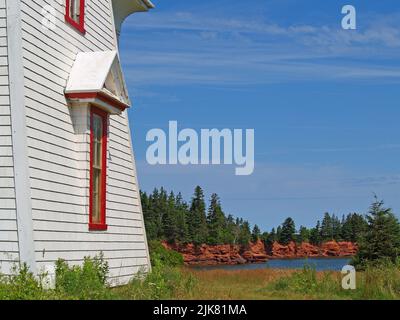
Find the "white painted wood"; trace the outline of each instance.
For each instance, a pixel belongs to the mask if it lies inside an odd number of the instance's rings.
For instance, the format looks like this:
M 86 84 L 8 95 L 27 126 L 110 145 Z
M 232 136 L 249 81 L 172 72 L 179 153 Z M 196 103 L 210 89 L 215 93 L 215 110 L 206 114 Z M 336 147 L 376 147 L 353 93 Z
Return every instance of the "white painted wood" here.
M 117 55 L 116 51 L 99 51 L 97 52 L 82 52 L 78 53 L 69 77 L 66 88 L 66 93 L 87 92 L 97 92 L 102 90 L 107 77 L 115 60 Z
M 8 49 L 6 0 L 0 0 L 0 273 L 10 274 L 13 262 L 12 260 L 19 261 L 19 252 L 16 213 L 16 206 L 14 180 L 14 164 L 12 142 L 12 136 L 9 81 Z
M 113 0 L 112 3 L 114 10 L 114 15 L 115 21 L 116 31 L 119 35 L 121 28 L 121 26 L 124 20 L 131 14 L 135 12 L 146 11 L 150 9 L 154 8 L 154 6 L 150 0 L 134 0 L 130 1 L 122 0 Z
M 17 262 L 7 261 L 1 261 L 0 259 L 0 273 L 5 274 L 10 274 L 14 273 L 15 267 L 17 266 Z
M 7 242 L 18 243 L 18 236 L 16 232 L 10 232 L 7 230 L 0 230 L 0 242 Z
M 3 241 L 1 242 L 0 243 L 0 251 L 3 252 L 17 253 L 19 250 L 18 243 L 16 242 L 7 241 Z
M 15 177 L 14 175 L 16 200 L 13 202 L 19 204 L 15 206 L 16 212 L 18 231 L 19 255 L 20 262 L 27 263 L 32 272 L 36 272 L 36 261 L 34 255 L 34 247 L 30 188 L 28 158 L 24 95 L 24 71 L 21 62 L 23 58 L 22 47 L 21 12 L 21 0 L 7 0 L 7 26 L 9 74 L 10 101 L 13 147 L 12 153 L 14 161 Z
M 115 73 L 123 84 L 123 76 L 119 70 L 117 38 L 113 17 L 119 11 L 113 4 L 116 0 L 91 0 L 86 3 L 86 34 L 82 35 L 64 21 L 65 0 L 0 0 L 0 189 L 0 246 L 0 264 L 4 263 L 8 271 L 12 265 L 1 252 L 14 253 L 17 260 L 34 260 L 31 264 L 37 271 L 61 257 L 72 263 L 82 263 L 84 256 L 99 254 L 102 250 L 110 266 L 110 282 L 123 284 L 130 280 L 139 269 L 149 270 L 150 266 L 142 212 L 138 192 L 138 187 L 127 113 L 110 116 L 107 181 L 107 231 L 93 232 L 88 230 L 89 212 L 89 159 L 90 155 L 89 114 L 87 105 L 78 108 L 68 105 L 64 93 L 69 79 L 82 90 L 81 79 L 97 79 L 95 90 L 102 90 L 104 84 L 110 85 L 110 71 Z M 113 57 L 103 73 L 91 68 L 93 77 L 82 76 L 82 70 L 98 56 L 113 52 Z M 56 27 L 53 31 L 42 28 L 42 8 L 46 5 L 52 5 L 56 12 Z M 91 57 L 78 70 L 79 56 Z M 69 76 L 75 72 L 73 68 L 79 71 L 77 77 Z M 28 255 L 27 248 L 31 249 Z

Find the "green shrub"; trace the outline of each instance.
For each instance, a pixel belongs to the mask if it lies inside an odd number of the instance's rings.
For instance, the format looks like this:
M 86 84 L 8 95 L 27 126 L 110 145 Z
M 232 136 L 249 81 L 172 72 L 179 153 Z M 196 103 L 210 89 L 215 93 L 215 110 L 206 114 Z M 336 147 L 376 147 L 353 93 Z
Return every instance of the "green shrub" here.
M 82 300 L 93 299 L 107 299 L 112 298 L 112 294 L 106 282 L 109 268 L 102 254 L 93 258 L 85 257 L 82 266 L 77 265 L 73 266 L 69 266 L 64 260 L 58 260 L 56 263 L 56 292 L 65 297 L 71 299 L 78 299 Z
M 116 289 L 124 299 L 145 300 L 172 299 L 178 299 L 191 293 L 197 285 L 197 279 L 190 272 L 186 272 L 179 266 L 183 264 L 183 260 L 175 254 L 169 254 L 170 252 L 164 248 L 161 244 L 154 246 L 154 242 L 152 248 L 156 247 L 156 251 L 151 251 L 152 269 L 147 275 L 141 272 L 131 281 L 129 285 Z
M 26 264 L 23 264 L 20 266 L 16 264 L 13 269 L 13 274 L 8 276 L 4 275 L 0 275 L 0 300 L 36 300 L 50 298 L 47 294 L 43 289 L 38 278 L 35 277 Z
M 386 259 L 377 264 L 377 262 L 367 265 L 358 282 L 357 287 L 359 288 L 358 293 L 358 299 L 400 299 L 400 261 L 398 260 L 394 263 Z
M 44 290 L 41 284 L 41 280 L 46 274 L 35 276 L 26 265 L 16 266 L 13 275 L 7 276 L 0 274 L 0 300 L 47 300 L 54 299 L 73 300 L 136 299 L 177 299 L 184 296 L 186 297 L 188 292 L 192 292 L 197 282 L 193 275 L 179 267 L 183 264 L 183 257 L 167 250 L 160 245 L 153 244 L 152 259 L 153 268 L 150 273 L 140 272 L 128 285 L 117 288 L 110 288 L 107 282 L 107 278 L 109 270 L 108 265 L 102 254 L 93 258 L 85 258 L 83 264 L 71 266 L 64 260 L 57 260 L 56 265 L 56 288 L 52 290 Z
M 154 266 L 156 261 L 160 261 L 163 265 L 173 267 L 183 266 L 184 263 L 183 256 L 179 253 L 175 251 L 166 249 L 159 241 L 150 241 L 149 244 L 149 248 L 151 261 L 153 266 Z
M 280 292 L 284 291 L 286 294 L 293 293 L 299 294 L 305 298 L 330 299 L 337 299 L 342 298 L 342 294 L 346 293 L 341 287 L 341 279 L 339 273 L 329 272 L 325 272 L 321 274 L 318 274 L 315 269 L 309 266 L 305 266 L 302 271 L 298 271 L 289 276 L 284 277 L 279 279 L 270 285 L 268 289 Z

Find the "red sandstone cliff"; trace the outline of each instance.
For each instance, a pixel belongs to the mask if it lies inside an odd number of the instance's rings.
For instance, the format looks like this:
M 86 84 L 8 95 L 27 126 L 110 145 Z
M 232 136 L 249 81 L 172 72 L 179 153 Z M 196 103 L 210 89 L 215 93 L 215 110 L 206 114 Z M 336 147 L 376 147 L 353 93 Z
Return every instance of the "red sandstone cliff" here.
M 330 241 L 325 243 L 320 246 L 316 246 L 306 242 L 299 244 L 292 242 L 287 245 L 282 245 L 276 242 L 267 248 L 261 240 L 255 243 L 251 243 L 247 246 L 231 245 L 218 245 L 212 246 L 206 245 L 196 246 L 192 244 L 183 245 L 162 243 L 167 249 L 174 250 L 182 254 L 186 265 L 208 265 L 229 264 L 227 265 L 250 263 L 259 263 L 267 261 L 268 259 L 285 258 L 322 257 L 342 257 L 355 255 L 357 251 L 357 245 L 350 242 L 342 242 Z
M 326 242 L 319 246 L 313 245 L 307 242 L 299 244 L 292 242 L 287 245 L 282 245 L 276 242 L 271 245 L 267 250 L 268 256 L 271 258 L 293 258 L 316 257 L 337 257 L 354 256 L 357 252 L 357 245 L 353 243 L 349 242 L 342 242 L 330 241 Z

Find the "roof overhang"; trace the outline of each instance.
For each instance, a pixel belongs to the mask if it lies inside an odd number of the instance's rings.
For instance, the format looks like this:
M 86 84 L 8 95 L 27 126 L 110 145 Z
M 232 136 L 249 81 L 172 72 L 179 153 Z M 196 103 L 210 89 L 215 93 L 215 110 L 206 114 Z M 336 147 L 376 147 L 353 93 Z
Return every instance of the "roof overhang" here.
M 119 35 L 123 21 L 130 15 L 136 12 L 145 12 L 155 7 L 150 0 L 112 0 L 114 15 L 115 24 L 117 32 Z
M 95 105 L 107 112 L 111 114 L 119 114 L 131 105 L 130 103 L 117 52 L 115 51 L 106 51 L 104 52 L 84 52 L 78 53 L 77 57 L 71 70 L 65 91 L 65 95 L 68 101 L 71 105 L 84 104 L 90 103 Z
M 123 103 L 118 100 L 111 97 L 102 92 L 86 92 L 82 93 L 66 93 L 66 97 L 71 105 L 88 105 L 88 104 L 96 106 L 110 114 L 120 114 L 129 106 Z

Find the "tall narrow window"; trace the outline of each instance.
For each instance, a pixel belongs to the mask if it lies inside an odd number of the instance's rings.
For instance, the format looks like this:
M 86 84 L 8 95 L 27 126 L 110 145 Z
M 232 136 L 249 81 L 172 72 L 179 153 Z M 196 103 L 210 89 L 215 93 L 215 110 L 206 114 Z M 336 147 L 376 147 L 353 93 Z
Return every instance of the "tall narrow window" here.
M 101 111 L 96 108 L 92 107 L 91 112 L 90 153 L 90 215 L 89 228 L 92 230 L 107 230 L 106 219 L 106 187 L 107 151 L 107 134 L 108 118 L 107 113 Z
M 84 18 L 85 14 L 85 0 L 66 0 L 66 11 L 65 20 L 79 31 L 82 33 L 85 33 L 85 28 L 84 26 L 85 22 Z

